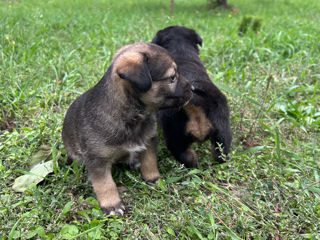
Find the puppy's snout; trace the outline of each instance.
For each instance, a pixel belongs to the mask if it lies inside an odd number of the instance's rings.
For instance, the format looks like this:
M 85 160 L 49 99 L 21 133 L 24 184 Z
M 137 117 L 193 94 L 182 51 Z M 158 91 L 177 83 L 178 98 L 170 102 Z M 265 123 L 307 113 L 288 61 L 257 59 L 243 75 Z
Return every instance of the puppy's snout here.
M 188 99 L 189 95 L 192 95 L 192 91 L 193 92 L 195 88 L 194 87 L 186 78 L 182 77 L 181 82 L 183 90 L 185 97 L 187 97 Z

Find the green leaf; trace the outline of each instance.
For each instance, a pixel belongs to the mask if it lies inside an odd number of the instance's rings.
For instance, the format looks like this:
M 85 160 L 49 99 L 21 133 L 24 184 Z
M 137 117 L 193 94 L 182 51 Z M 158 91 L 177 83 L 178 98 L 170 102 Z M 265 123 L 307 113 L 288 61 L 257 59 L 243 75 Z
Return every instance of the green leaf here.
M 180 181 L 183 177 L 184 179 L 184 176 L 180 176 L 176 177 L 172 177 L 168 178 L 166 182 L 169 184 L 172 183 Z
M 215 237 L 216 236 L 212 233 L 209 233 L 207 237 L 209 239 L 214 239 Z
M 320 188 L 315 187 L 312 187 L 308 188 L 309 191 L 320 194 Z
M 27 212 L 23 214 L 16 222 L 10 231 L 8 238 L 10 240 L 16 238 L 17 234 L 16 236 L 17 232 L 18 232 L 20 237 L 20 233 L 21 232 L 16 231 L 17 226 L 19 225 L 20 221 L 30 214 L 30 212 Z
M 198 238 L 202 240 L 205 239 L 195 226 L 191 223 L 190 222 L 191 229 L 189 230 L 192 230 L 198 237 Z
M 264 146 L 256 146 L 254 147 L 253 147 L 247 150 L 237 153 L 237 155 L 240 155 L 249 153 L 253 153 L 263 150 L 267 148 L 271 148 L 270 147 Z
M 44 161 L 50 156 L 51 152 L 51 147 L 50 147 L 46 145 L 41 145 L 40 148 L 40 150 L 31 156 L 30 167 L 31 169 L 36 165 L 43 161 Z
M 189 174 L 187 175 L 195 175 L 201 173 L 201 170 L 199 169 L 193 169 L 187 173 Z
M 72 225 L 67 224 L 63 226 L 60 232 L 61 237 L 64 239 L 74 239 L 74 238 L 78 233 L 79 231 L 77 227 L 78 226 Z
M 175 237 L 176 236 L 174 231 L 169 227 L 164 227 L 167 232 L 171 235 Z
M 89 235 L 90 239 L 101 239 L 102 237 L 102 233 L 101 229 L 103 225 L 103 224 L 98 225 L 100 226 L 95 227 L 95 229 L 91 230 L 93 231 L 88 232 L 88 237 Z
M 242 239 L 238 237 L 231 229 L 228 229 L 226 230 L 227 234 L 231 236 L 232 240 L 240 240 Z
M 61 214 L 65 215 L 65 216 L 70 212 L 72 204 L 72 201 L 69 201 L 64 207 Z
M 87 199 L 86 197 L 86 202 L 91 205 L 95 206 L 99 206 L 99 204 L 96 198 L 92 197 L 88 197 Z
M 30 239 L 34 237 L 36 234 L 37 236 L 37 230 L 34 230 L 30 232 L 26 237 L 26 239 Z
M 275 134 L 276 132 L 275 141 L 275 142 L 277 157 L 279 164 L 281 160 L 281 153 L 280 155 L 281 150 L 280 145 L 280 136 L 278 131 L 276 129 Z
M 162 191 L 166 191 L 167 186 L 165 180 L 164 180 L 160 178 L 159 180 L 158 178 L 158 185 Z
M 35 185 L 42 181 L 49 173 L 53 172 L 53 162 L 52 160 L 47 162 L 35 165 L 28 173 L 15 179 L 12 189 L 17 192 L 23 192 L 28 189 L 31 185 Z
M 43 227 L 42 226 L 38 226 L 36 229 L 36 231 L 39 237 L 40 236 L 43 240 L 46 236 L 46 233 Z
M 297 173 L 302 172 L 298 169 L 286 168 L 282 171 L 284 171 L 284 173 Z

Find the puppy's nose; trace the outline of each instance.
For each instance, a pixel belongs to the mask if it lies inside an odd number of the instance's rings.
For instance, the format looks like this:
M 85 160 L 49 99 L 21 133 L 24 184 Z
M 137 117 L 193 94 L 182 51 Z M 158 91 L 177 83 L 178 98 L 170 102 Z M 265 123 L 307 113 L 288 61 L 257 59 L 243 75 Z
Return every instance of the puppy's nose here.
M 194 91 L 195 89 L 195 88 L 192 84 L 191 86 L 191 90 Z

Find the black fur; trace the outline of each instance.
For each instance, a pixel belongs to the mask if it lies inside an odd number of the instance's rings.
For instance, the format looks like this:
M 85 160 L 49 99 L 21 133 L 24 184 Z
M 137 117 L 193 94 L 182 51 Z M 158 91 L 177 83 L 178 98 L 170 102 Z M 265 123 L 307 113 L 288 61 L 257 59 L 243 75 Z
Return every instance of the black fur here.
M 221 154 L 228 155 L 232 139 L 232 135 L 230 127 L 229 110 L 226 97 L 212 82 L 208 75 L 204 66 L 199 57 L 199 50 L 198 45 L 202 45 L 202 39 L 194 30 L 179 26 L 171 26 L 159 31 L 151 42 L 161 46 L 168 50 L 171 55 L 178 66 L 179 72 L 186 78 L 187 78 L 194 87 L 194 94 L 192 100 L 188 103 L 202 108 L 207 117 L 212 124 L 213 128 L 205 139 L 209 139 L 212 143 L 213 147 L 212 152 L 216 160 L 220 162 L 225 161 Z M 166 142 L 168 148 L 179 162 L 183 163 L 188 167 L 196 167 L 198 163 L 196 159 L 185 152 L 194 141 L 198 140 L 185 132 L 188 116 L 183 108 L 174 108 L 160 111 L 159 115 L 160 123 L 163 129 Z M 217 145 L 221 145 L 223 151 L 222 153 Z

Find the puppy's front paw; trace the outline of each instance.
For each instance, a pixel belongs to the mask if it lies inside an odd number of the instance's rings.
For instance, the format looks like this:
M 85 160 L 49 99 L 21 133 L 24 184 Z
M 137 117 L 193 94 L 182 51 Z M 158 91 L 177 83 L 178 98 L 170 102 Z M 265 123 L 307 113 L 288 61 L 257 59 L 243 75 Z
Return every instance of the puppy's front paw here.
M 228 160 L 228 156 L 226 156 L 223 152 L 221 148 L 213 146 L 211 150 L 211 152 L 215 161 L 218 163 L 224 163 Z
M 149 180 L 145 180 L 147 184 L 152 184 L 150 185 L 155 184 L 157 185 L 158 183 L 158 180 L 162 177 L 160 176 L 158 177 L 157 177 L 153 179 Z
M 179 162 L 185 165 L 186 168 L 199 168 L 199 165 L 197 156 L 194 150 L 190 148 L 185 151 L 186 152 L 181 153 L 178 159 Z
M 123 215 L 125 211 L 125 207 L 123 203 L 124 202 L 121 202 L 116 205 L 111 207 L 105 207 L 107 208 L 101 207 L 101 209 L 106 215 L 110 215 L 123 216 Z

